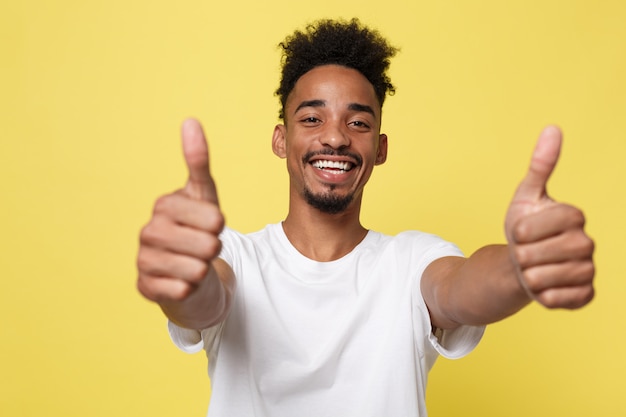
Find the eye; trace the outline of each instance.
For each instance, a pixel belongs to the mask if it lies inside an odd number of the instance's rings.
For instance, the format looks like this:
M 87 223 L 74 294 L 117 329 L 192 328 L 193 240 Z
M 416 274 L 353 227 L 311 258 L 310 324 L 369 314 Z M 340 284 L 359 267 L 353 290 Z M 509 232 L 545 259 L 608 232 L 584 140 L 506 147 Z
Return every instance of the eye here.
M 370 128 L 370 125 L 367 123 L 363 121 L 359 120 L 355 120 L 349 123 L 349 125 L 361 130 L 365 130 Z
M 300 119 L 300 122 L 306 125 L 315 125 L 321 123 L 321 120 L 316 117 L 312 116 L 310 116 Z

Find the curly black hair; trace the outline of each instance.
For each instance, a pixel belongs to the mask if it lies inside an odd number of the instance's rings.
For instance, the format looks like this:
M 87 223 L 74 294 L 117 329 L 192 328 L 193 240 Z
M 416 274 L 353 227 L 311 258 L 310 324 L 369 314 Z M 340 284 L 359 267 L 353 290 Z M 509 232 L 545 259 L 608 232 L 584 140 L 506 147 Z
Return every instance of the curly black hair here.
M 278 45 L 282 50 L 282 75 L 279 87 L 275 93 L 279 98 L 281 105 L 279 112 L 280 119 L 285 120 L 285 109 L 287 98 L 300 77 L 312 69 L 321 65 L 334 64 L 343 66 L 357 70 L 366 77 L 373 86 L 381 107 L 388 92 L 392 96 L 396 91 L 386 72 L 390 64 L 390 59 L 397 53 L 398 49 L 392 46 L 375 30 L 363 26 L 358 19 L 354 18 L 349 21 L 325 19 L 307 25 L 305 31 L 296 31 Z

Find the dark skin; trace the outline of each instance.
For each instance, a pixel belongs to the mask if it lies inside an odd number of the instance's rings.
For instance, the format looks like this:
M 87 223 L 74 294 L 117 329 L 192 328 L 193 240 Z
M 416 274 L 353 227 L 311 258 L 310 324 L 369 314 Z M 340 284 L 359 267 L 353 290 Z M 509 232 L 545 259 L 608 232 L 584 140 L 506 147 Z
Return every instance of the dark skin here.
M 529 169 L 514 195 L 505 217 L 506 245 L 487 245 L 467 258 L 447 257 L 433 262 L 424 272 L 420 286 L 434 327 L 450 329 L 463 325 L 482 325 L 500 320 L 517 312 L 533 300 L 549 308 L 578 308 L 587 304 L 594 296 L 593 242 L 584 231 L 585 216 L 576 207 L 556 202 L 547 195 L 546 184 L 558 160 L 562 140 L 559 129 L 549 126 L 540 135 Z M 375 166 L 385 162 L 387 153 L 387 136 L 380 133 L 381 109 L 371 84 L 358 71 L 334 65 L 325 65 L 311 70 L 300 78 L 287 100 L 285 111 L 286 124 L 275 127 L 272 142 L 273 153 L 286 160 L 290 181 L 289 213 L 282 225 L 289 240 L 305 256 L 321 262 L 338 259 L 351 251 L 367 234 L 359 219 L 363 190 Z M 182 129 L 183 147 L 190 178 L 184 188 L 158 200 L 152 218 L 141 233 L 138 260 L 138 288 L 145 297 L 158 303 L 169 318 L 182 327 L 201 329 L 218 323 L 225 318 L 231 306 L 236 280 L 231 268 L 217 257 L 221 246 L 218 236 L 225 224 L 209 168 L 208 146 L 200 125 L 196 120 L 187 120 Z M 309 205 L 307 193 L 319 197 L 349 197 L 349 204 L 340 213 L 327 213 Z

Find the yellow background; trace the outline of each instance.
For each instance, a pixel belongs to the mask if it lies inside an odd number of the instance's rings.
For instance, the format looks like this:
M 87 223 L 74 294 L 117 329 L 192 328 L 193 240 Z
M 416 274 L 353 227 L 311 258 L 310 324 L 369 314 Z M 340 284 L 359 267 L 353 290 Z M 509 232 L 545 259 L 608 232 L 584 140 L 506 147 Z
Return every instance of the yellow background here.
M 580 205 L 588 216 L 588 230 L 597 242 L 597 297 L 590 306 L 578 312 L 548 311 L 535 305 L 489 328 L 478 350 L 461 361 L 440 360 L 431 374 L 427 401 L 431 416 L 625 416 L 624 381 L 626 370 L 626 286 L 624 273 L 626 118 L 626 3 L 620 0 L 409 1 L 327 0 L 300 3 L 287 0 L 235 2 L 33 0 L 0 5 L 0 273 L 0 416 L 204 416 L 210 391 L 204 355 L 186 356 L 170 344 L 159 308 L 143 300 L 135 290 L 135 260 L 138 230 L 148 220 L 153 199 L 182 185 L 186 177 L 177 134 L 183 118 L 200 117 L 210 138 L 212 167 L 229 225 L 247 232 L 282 219 L 286 213 L 287 181 L 283 163 L 270 152 L 270 137 L 277 119 L 278 43 L 289 32 L 318 17 L 358 17 L 377 28 L 403 50 L 392 64 L 391 76 L 399 91 L 385 105 L 383 126 L 390 139 L 389 162 L 376 170 L 367 191 L 363 219 L 367 226 L 389 234 L 408 229 L 423 229 L 458 243 L 467 254 L 486 243 L 503 242 L 502 221 L 511 194 L 524 173 L 537 135 L 545 124 L 558 123 L 566 132 L 562 158 L 549 186 L 553 197 Z

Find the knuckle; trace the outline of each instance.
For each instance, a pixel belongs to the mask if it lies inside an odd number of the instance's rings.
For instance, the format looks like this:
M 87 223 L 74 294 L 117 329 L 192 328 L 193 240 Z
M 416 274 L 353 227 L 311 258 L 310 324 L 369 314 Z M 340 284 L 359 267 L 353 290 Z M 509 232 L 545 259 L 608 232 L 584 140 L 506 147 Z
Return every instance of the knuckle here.
M 136 286 L 137 289 L 142 296 L 147 299 L 152 301 L 156 301 L 156 297 L 151 288 L 146 281 L 148 280 L 144 277 L 144 276 L 140 274 L 137 281 Z
M 214 258 L 220 255 L 222 248 L 222 243 L 220 239 L 216 237 L 215 241 L 215 245 L 214 249 L 215 253 Z
M 151 232 L 150 228 L 152 227 L 150 222 L 148 223 L 140 230 L 139 239 L 141 243 L 143 243 L 149 241 Z
M 540 294 L 539 294 L 537 298 L 540 303 L 545 307 L 551 309 L 555 309 L 563 306 L 561 302 L 557 291 L 546 291 Z
M 206 231 L 210 231 L 211 233 L 218 234 L 222 231 L 225 226 L 225 218 L 219 207 L 215 205 L 211 205 L 205 209 L 205 215 L 206 223 L 204 227 Z
M 205 260 L 209 260 L 213 259 L 218 256 L 221 250 L 221 241 L 215 236 L 211 235 L 200 244 L 198 249 L 200 258 Z
M 581 230 L 577 234 L 569 234 L 568 239 L 570 243 L 569 248 L 573 256 L 574 256 L 580 259 L 591 258 L 595 250 L 595 244 L 593 240 L 589 237 Z
M 166 214 L 172 211 L 175 203 L 177 201 L 180 199 L 180 192 L 173 192 L 175 193 L 167 194 L 163 195 L 157 198 L 154 203 L 154 207 L 152 209 L 153 215 L 158 216 L 156 215 L 161 215 Z
M 595 296 L 595 291 L 594 286 L 590 285 L 586 287 L 586 290 L 582 299 L 582 303 L 581 306 L 587 304 L 593 300 Z
M 582 270 L 583 279 L 587 282 L 590 283 L 593 281 L 595 274 L 596 271 L 594 263 L 590 261 L 583 263 Z
M 171 302 L 178 302 L 183 301 L 191 295 L 196 287 L 192 284 L 176 279 L 172 279 L 165 285 L 156 285 L 152 281 L 150 277 L 140 274 L 137 283 L 137 288 L 141 295 L 147 299 L 156 303 Z
M 137 257 L 136 262 L 136 266 L 139 273 L 149 276 L 158 275 L 166 261 L 163 257 L 156 253 L 150 248 L 144 247 L 140 247 Z
M 153 207 L 153 211 L 155 214 L 164 212 L 168 206 L 168 202 L 169 196 L 165 195 L 166 196 L 161 196 L 158 198 L 156 200 Z
M 194 292 L 195 286 L 185 282 L 179 281 L 181 285 L 177 285 L 168 295 L 167 299 L 162 301 L 169 301 L 180 302 L 184 301 Z
M 562 204 L 563 209 L 564 207 L 563 215 L 567 225 L 571 227 L 583 228 L 586 222 L 585 216 L 582 210 L 577 207 L 570 205 Z
M 144 244 L 148 246 L 158 241 L 160 235 L 159 231 L 158 222 L 153 218 L 150 222 L 141 229 L 140 234 L 140 243 Z
M 593 286 L 588 285 L 586 286 L 550 290 L 544 292 L 538 296 L 538 301 L 547 308 L 552 309 L 560 308 L 567 309 L 577 309 L 582 307 L 589 303 L 594 298 L 595 292 Z
M 538 273 L 531 269 L 523 273 L 523 278 L 527 288 L 533 293 L 536 293 L 543 289 L 543 284 L 541 276 Z
M 585 252 L 589 254 L 590 255 L 594 253 L 595 251 L 595 245 L 596 247 L 594 240 L 589 237 L 590 236 L 585 235 L 585 241 L 584 246 Z
M 197 266 L 190 272 L 188 277 L 188 281 L 194 284 L 198 284 L 205 279 L 209 271 L 209 265 L 205 262 L 198 262 Z
M 513 255 L 515 259 L 519 266 L 523 268 L 529 265 L 531 261 L 531 253 L 529 249 L 523 246 L 517 245 L 513 248 Z
M 172 194 L 168 194 L 158 197 L 155 201 L 153 208 L 153 212 L 156 216 L 156 214 L 167 213 L 171 208 L 172 204 L 172 200 L 176 197 L 176 193 Z
M 216 207 L 216 212 L 214 220 L 216 233 L 217 232 L 219 233 L 224 229 L 225 225 L 225 218 L 223 214 L 220 209 Z
M 582 210 L 576 207 L 570 206 L 572 210 L 572 218 L 575 223 L 581 226 L 584 226 L 586 221 L 585 216 Z
M 517 242 L 524 242 L 529 240 L 531 232 L 530 226 L 522 220 L 518 222 L 513 226 L 512 233 L 513 239 Z
M 574 309 L 580 308 L 587 304 L 593 299 L 594 295 L 593 287 L 589 286 L 584 286 L 586 287 L 578 288 L 574 293 L 568 301 L 568 305 L 565 306 L 565 308 Z
M 141 229 L 140 234 L 140 245 L 148 247 L 160 247 L 164 245 L 168 242 L 168 239 L 172 232 L 172 224 L 166 219 L 159 216 L 154 216 L 148 224 Z
M 148 257 L 144 248 L 140 248 L 138 254 L 136 262 L 137 269 L 140 271 L 145 271 L 149 269 L 149 260 L 146 258 Z

